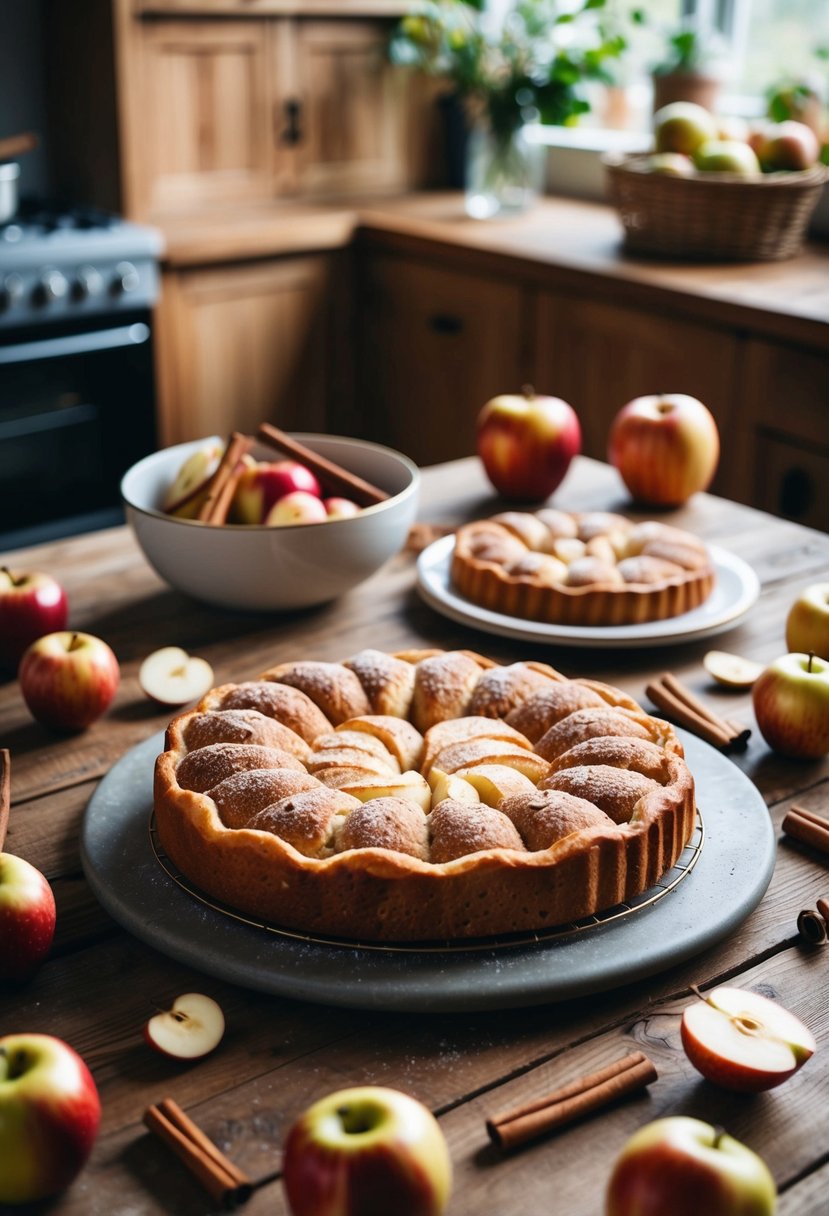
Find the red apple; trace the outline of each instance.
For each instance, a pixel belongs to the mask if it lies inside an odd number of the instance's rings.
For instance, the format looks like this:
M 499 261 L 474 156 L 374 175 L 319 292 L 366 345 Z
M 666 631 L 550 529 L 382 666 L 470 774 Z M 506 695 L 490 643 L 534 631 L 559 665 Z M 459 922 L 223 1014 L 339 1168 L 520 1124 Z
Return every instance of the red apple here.
M 231 510 L 233 522 L 257 526 L 265 522 L 274 504 L 287 495 L 300 490 L 321 500 L 322 492 L 316 476 L 305 466 L 295 461 L 285 460 L 273 462 L 250 462 L 242 473 L 234 497 Z
M 759 730 L 769 747 L 787 757 L 798 759 L 817 759 L 829 753 L 829 662 L 814 655 L 791 653 L 781 657 L 768 666 L 753 685 L 752 700 Z
M 103 714 L 112 701 L 119 683 L 119 665 L 113 652 L 104 641 L 87 633 L 64 631 L 49 634 L 39 639 L 28 648 L 21 661 L 18 675 L 21 691 L 31 713 L 41 724 L 59 731 L 82 731 Z
M 308 1108 L 288 1131 L 283 1158 L 283 1180 L 292 1216 L 372 1216 L 380 1212 L 403 1216 L 437 1216 L 445 1211 L 451 1187 L 451 1162 L 443 1133 L 430 1111 L 413 1097 L 393 1089 L 368 1085 L 334 1092 Z
M 811 585 L 804 589 L 792 605 L 789 611 L 786 624 L 786 643 L 790 652 L 813 653 L 824 659 L 829 660 L 829 582 Z
M 51 887 L 41 872 L 22 858 L 6 853 L 0 853 L 0 982 L 7 981 L 18 982 L 29 978 L 48 955 L 53 939 L 56 920 L 55 900 Z
M 44 573 L 14 573 L 4 566 L 0 571 L 0 666 L 14 672 L 23 653 L 32 642 L 43 635 L 67 627 L 68 605 L 65 591 L 55 579 Z
M 99 1127 L 101 1107 L 95 1083 L 86 1065 L 73 1049 L 61 1040 L 45 1034 L 11 1034 L 0 1038 L 0 1204 L 28 1203 L 54 1195 L 69 1185 L 85 1163 L 92 1149 Z
M 605 1216 L 772 1216 L 776 1209 L 776 1189 L 774 1181 L 764 1161 L 750 1149 L 723 1131 L 697 1119 L 684 1116 L 672 1116 L 656 1120 L 639 1129 L 627 1143 L 617 1159 L 609 1181 L 606 1196 Z
M 711 990 L 684 1011 L 681 1026 L 681 1039 L 688 1059 L 706 1079 L 724 1088 L 741 1092 L 761 1092 L 778 1086 L 795 1073 L 816 1051 L 816 1042 L 810 1030 L 797 1018 L 783 1007 L 757 993 L 723 985 Z
M 310 493 L 303 491 L 295 491 L 281 497 L 273 506 L 263 522 L 270 526 L 316 523 L 325 522 L 329 517 L 321 499 Z
M 717 122 L 708 110 L 694 103 L 679 101 L 668 104 L 657 111 L 653 119 L 656 152 L 676 152 L 691 156 L 701 144 L 717 137 Z
M 709 410 L 696 398 L 683 394 L 665 394 L 639 397 L 630 402 L 617 414 L 610 431 L 608 451 L 609 460 L 617 469 L 631 495 L 642 503 L 664 506 L 676 506 L 684 503 L 694 492 L 708 488 L 717 466 L 720 447 L 717 425 Z
M 757 176 L 760 172 L 760 164 L 754 151 L 746 141 L 714 139 L 703 142 L 694 152 L 693 159 L 696 169 L 703 172 L 726 172 L 746 177 Z
M 764 171 L 776 171 L 780 170 L 801 171 L 809 168 L 818 161 L 820 153 L 819 141 L 813 130 L 804 123 L 789 120 L 767 127 L 756 151 Z
M 342 497 L 334 496 L 323 500 L 329 520 L 330 519 L 348 518 L 360 513 L 361 509 L 359 505 L 351 500 Z
M 197 993 L 187 993 L 175 999 L 169 1010 L 159 1012 L 149 1019 L 144 1028 L 144 1036 L 147 1043 L 160 1053 L 175 1059 L 190 1060 L 201 1058 L 214 1050 L 224 1036 L 225 1020 L 221 1007 L 210 997 Z
M 570 405 L 558 397 L 538 396 L 528 386 L 522 395 L 500 395 L 487 402 L 479 413 L 477 424 L 477 451 L 490 481 L 503 497 L 520 501 L 542 501 L 552 494 L 564 478 L 572 459 L 581 450 L 581 432 L 578 417 Z

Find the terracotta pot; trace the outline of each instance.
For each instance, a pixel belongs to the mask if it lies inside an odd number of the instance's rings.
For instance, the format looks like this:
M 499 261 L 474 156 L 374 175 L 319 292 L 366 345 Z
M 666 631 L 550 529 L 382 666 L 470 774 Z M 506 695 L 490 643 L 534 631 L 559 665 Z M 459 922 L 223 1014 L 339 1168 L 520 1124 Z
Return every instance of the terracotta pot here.
M 653 74 L 653 109 L 654 113 L 665 105 L 678 101 L 686 101 L 695 103 L 714 113 L 716 112 L 720 87 L 720 82 L 717 78 L 694 72 L 682 72 Z

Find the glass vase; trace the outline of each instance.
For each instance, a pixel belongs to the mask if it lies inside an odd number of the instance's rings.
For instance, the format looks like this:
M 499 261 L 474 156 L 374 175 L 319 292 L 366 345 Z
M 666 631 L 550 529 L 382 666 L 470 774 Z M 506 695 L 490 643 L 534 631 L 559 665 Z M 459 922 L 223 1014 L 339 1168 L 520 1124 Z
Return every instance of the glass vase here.
M 543 146 L 530 138 L 525 125 L 521 124 L 506 131 L 495 131 L 489 123 L 482 121 L 474 125 L 468 135 L 466 162 L 465 204 L 467 213 L 472 218 L 483 219 L 520 214 L 530 206 L 541 190 Z

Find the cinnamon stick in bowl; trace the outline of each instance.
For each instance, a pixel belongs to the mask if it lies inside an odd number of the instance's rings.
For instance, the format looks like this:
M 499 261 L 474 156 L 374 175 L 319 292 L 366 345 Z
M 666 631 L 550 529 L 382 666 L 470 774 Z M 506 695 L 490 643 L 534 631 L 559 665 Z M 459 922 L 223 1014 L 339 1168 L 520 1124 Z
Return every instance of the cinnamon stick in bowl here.
M 268 423 L 262 423 L 257 432 L 257 438 L 266 445 L 273 447 L 303 464 L 331 489 L 350 498 L 362 507 L 375 505 L 388 499 L 389 495 L 377 487 L 313 451 L 278 428 Z

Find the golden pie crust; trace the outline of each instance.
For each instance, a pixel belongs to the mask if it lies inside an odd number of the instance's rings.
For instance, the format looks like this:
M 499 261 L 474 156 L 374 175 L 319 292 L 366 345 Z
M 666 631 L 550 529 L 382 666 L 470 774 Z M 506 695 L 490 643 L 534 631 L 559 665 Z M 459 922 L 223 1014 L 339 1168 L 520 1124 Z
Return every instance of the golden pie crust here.
M 159 841 L 172 861 L 201 891 L 264 923 L 352 940 L 411 941 L 458 939 L 545 929 L 604 910 L 647 891 L 677 860 L 695 825 L 694 783 L 672 725 L 648 715 L 624 692 L 593 680 L 570 680 L 544 663 L 518 662 L 504 667 L 470 651 L 417 651 L 394 655 L 368 649 L 340 664 L 306 661 L 279 664 L 254 681 L 215 688 L 193 709 L 172 719 L 155 769 L 154 800 Z
M 465 525 L 457 531 L 451 565 L 451 580 L 461 595 L 477 605 L 499 613 L 545 623 L 587 627 L 626 625 L 672 618 L 700 606 L 713 590 L 715 575 L 711 557 L 703 543 L 688 532 L 657 521 L 634 522 L 618 514 L 603 512 L 570 513 L 544 508 L 536 513 L 510 511 Z

